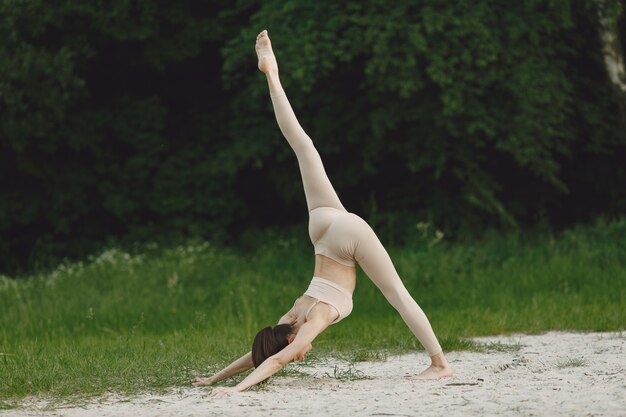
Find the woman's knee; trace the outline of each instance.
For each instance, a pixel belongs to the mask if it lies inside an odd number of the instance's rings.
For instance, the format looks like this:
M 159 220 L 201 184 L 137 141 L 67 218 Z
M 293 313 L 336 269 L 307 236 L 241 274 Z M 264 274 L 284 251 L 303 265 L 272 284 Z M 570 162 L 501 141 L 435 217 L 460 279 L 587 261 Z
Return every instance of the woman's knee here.
M 405 285 L 393 285 L 388 288 L 382 289 L 383 294 L 393 307 L 397 310 L 401 310 L 415 302 L 411 296 L 408 291 L 404 286 Z

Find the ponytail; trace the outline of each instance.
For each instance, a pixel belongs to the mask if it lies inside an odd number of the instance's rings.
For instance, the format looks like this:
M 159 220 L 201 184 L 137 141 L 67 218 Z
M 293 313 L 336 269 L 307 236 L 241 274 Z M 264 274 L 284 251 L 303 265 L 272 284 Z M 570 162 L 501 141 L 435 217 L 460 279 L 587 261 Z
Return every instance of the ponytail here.
M 269 357 L 277 353 L 283 349 L 289 344 L 288 337 L 292 332 L 293 328 L 290 324 L 281 324 L 274 327 L 266 327 L 260 330 L 255 337 L 252 346 L 252 360 L 255 367 L 257 367 Z

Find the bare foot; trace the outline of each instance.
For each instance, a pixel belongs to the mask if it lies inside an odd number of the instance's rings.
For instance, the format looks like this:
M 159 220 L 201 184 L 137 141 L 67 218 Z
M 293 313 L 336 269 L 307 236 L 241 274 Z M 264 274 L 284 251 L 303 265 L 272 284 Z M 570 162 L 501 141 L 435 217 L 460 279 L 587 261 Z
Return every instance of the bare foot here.
M 419 374 L 414 376 L 409 377 L 406 379 L 415 380 L 428 380 L 433 379 L 448 378 L 453 376 L 453 371 L 449 365 L 441 366 L 432 365 L 426 369 Z
M 276 59 L 271 46 L 271 42 L 269 38 L 267 30 L 264 30 L 257 35 L 255 48 L 258 58 L 258 66 L 259 70 L 268 75 L 278 74 L 278 67 Z

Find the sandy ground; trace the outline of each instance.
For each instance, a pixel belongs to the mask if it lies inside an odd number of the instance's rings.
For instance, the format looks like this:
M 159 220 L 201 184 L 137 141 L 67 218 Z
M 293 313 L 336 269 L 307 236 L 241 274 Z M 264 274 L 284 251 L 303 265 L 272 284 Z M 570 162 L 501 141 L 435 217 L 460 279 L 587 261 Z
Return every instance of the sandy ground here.
M 486 352 L 452 352 L 447 355 L 455 371 L 453 379 L 430 381 L 407 380 L 405 376 L 413 375 L 428 363 L 424 353 L 392 356 L 383 361 L 350 363 L 337 359 L 290 365 L 293 371 L 286 376 L 275 377 L 261 389 L 213 399 L 207 396 L 207 389 L 187 387 L 177 389 L 166 395 L 147 394 L 128 398 L 113 394 L 86 402 L 62 405 L 42 399 L 32 398 L 25 400 L 19 409 L 0 411 L 1 416 L 131 416 L 135 417 L 168 416 L 389 416 L 562 416 L 626 416 L 626 333 L 573 333 L 552 332 L 541 335 L 520 335 L 479 338 L 473 340 L 486 345 Z

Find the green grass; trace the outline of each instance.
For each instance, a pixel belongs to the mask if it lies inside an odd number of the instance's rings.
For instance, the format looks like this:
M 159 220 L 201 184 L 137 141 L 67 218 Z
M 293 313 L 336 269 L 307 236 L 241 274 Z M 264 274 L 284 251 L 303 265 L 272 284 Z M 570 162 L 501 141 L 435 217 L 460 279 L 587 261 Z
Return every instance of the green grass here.
M 257 329 L 274 323 L 307 288 L 313 269 L 312 250 L 304 227 L 300 239 L 267 240 L 267 245 L 244 253 L 203 243 L 173 248 L 146 247 L 141 253 L 131 255 L 113 248 L 82 263 L 65 263 L 53 271 L 16 280 L 0 276 L 0 407 L 11 407 L 16 399 L 30 394 L 51 395 L 58 398 L 116 391 L 130 393 L 187 385 L 192 378 L 220 368 L 248 350 Z M 427 314 L 445 350 L 466 349 L 509 349 L 501 346 L 482 347 L 467 341 L 467 337 L 518 332 L 535 333 L 550 330 L 611 331 L 624 330 L 626 283 L 626 220 L 570 230 L 558 236 L 535 234 L 491 235 L 475 242 L 455 243 L 423 233 L 408 246 L 388 249 L 405 284 Z M 371 282 L 359 271 L 352 315 L 318 337 L 314 344 L 313 357 L 340 356 L 354 361 L 384 359 L 386 355 L 422 349 L 397 314 Z
M 557 363 L 556 366 L 558 369 L 562 369 L 574 367 L 582 367 L 587 366 L 587 361 L 583 358 L 568 358 Z

